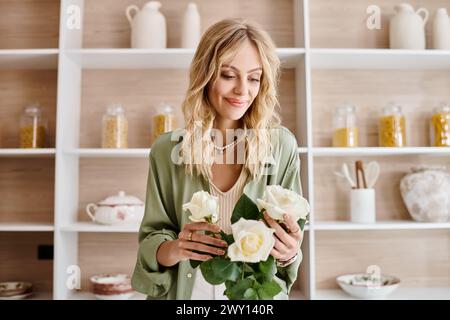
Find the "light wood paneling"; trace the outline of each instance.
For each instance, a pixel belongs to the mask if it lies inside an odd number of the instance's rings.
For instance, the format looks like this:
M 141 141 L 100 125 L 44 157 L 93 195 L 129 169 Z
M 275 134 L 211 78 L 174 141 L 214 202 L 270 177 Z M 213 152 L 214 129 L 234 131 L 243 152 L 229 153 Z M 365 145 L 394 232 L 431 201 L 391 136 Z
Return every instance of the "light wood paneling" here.
M 117 273 L 124 273 L 131 276 L 133 272 L 137 257 L 138 243 L 137 234 L 106 234 L 84 233 L 79 235 L 79 254 L 78 261 L 81 271 L 81 290 L 86 291 L 90 290 L 89 278 L 94 275 L 108 273 L 108 274 Z
M 418 230 L 408 231 L 364 231 L 342 232 L 330 232 L 326 231 L 316 232 L 316 261 L 317 265 L 316 284 L 318 289 L 338 288 L 335 277 L 343 274 L 364 273 L 370 265 L 378 265 L 381 269 L 381 273 L 396 276 L 401 279 L 401 286 L 410 287 L 430 286 L 445 287 L 450 285 L 450 232 L 446 230 Z
M 96 203 L 104 199 L 109 196 L 116 195 L 122 190 L 127 194 L 135 196 L 145 202 L 145 196 L 148 171 L 148 158 L 126 159 L 81 159 L 80 164 L 79 208 L 79 221 L 86 221 L 90 220 L 85 211 L 86 205 L 91 202 Z
M 335 171 L 339 171 L 343 162 L 349 164 L 350 174 L 356 182 L 355 167 L 355 160 L 362 160 L 366 166 L 372 160 L 379 162 L 381 171 L 379 178 L 375 186 L 376 200 L 376 218 L 378 221 L 387 220 L 412 220 L 401 197 L 400 188 L 400 180 L 409 172 L 411 167 L 420 164 L 433 165 L 445 165 L 450 169 L 450 159 L 446 158 L 419 156 L 386 156 L 382 157 L 360 157 L 356 158 L 350 157 L 329 158 L 316 158 L 314 168 L 314 179 L 315 209 L 314 214 L 316 221 L 345 220 L 350 221 L 350 188 L 346 180 L 335 175 Z
M 40 48 L 58 48 L 60 0 L 0 0 L 0 11 L 2 15 L 0 22 L 0 49 L 17 49 Z
M 160 102 L 165 101 L 173 106 L 178 127 L 184 127 L 184 120 L 181 108 L 188 84 L 188 70 L 127 70 L 123 71 L 111 70 L 88 70 L 83 72 L 82 98 L 80 132 L 80 146 L 84 148 L 97 148 L 101 146 L 101 129 L 102 117 L 109 103 L 116 102 L 123 104 L 128 120 L 128 148 L 149 148 L 152 143 L 152 117 Z M 283 120 L 283 124 L 296 134 L 295 121 L 296 117 L 295 98 L 295 82 L 294 71 L 290 69 L 284 69 L 282 75 L 279 90 L 279 97 L 281 108 L 280 112 Z
M 390 17 L 394 15 L 394 6 L 402 1 L 378 0 L 379 1 L 364 0 L 352 1 L 350 0 L 314 0 L 309 1 L 310 11 L 310 37 L 311 47 L 316 48 L 389 48 L 389 23 Z M 417 10 L 422 6 L 429 10 L 430 16 L 426 26 L 427 48 L 431 47 L 432 40 L 431 36 L 431 22 L 437 9 L 441 7 L 450 8 L 450 0 L 411 0 L 407 1 Z M 381 29 L 369 30 L 365 24 L 369 15 L 365 12 L 370 5 L 378 5 L 381 11 Z
M 268 0 L 253 0 L 245 1 L 233 0 L 229 1 L 211 0 L 197 3 L 201 21 L 202 33 L 210 26 L 220 20 L 226 18 L 243 17 L 260 23 L 271 36 L 278 47 L 294 47 L 294 26 L 293 0 L 272 1 Z M 85 0 L 83 35 L 83 48 L 98 48 L 102 47 L 125 48 L 130 47 L 131 29 L 125 14 L 125 10 L 128 5 L 134 4 L 141 8 L 148 1 L 144 0 L 133 1 L 127 0 L 105 0 L 99 1 Z M 166 17 L 167 31 L 167 48 L 181 47 L 181 29 L 182 17 L 189 0 L 170 0 L 162 2 L 161 13 Z
M 48 292 L 52 292 L 53 264 L 53 260 L 38 260 L 38 245 L 53 245 L 53 233 L 49 232 L 30 233 L 0 232 L 0 282 L 11 281 L 21 281 L 32 282 L 34 293 Z
M 429 121 L 434 107 L 438 106 L 441 101 L 450 102 L 450 73 L 446 71 L 421 71 L 379 70 L 313 70 L 312 75 L 313 127 L 313 145 L 319 147 L 332 147 L 333 118 L 336 107 L 346 102 L 350 102 L 355 105 L 359 132 L 359 146 L 364 147 L 378 146 L 378 120 L 384 106 L 393 101 L 402 105 L 402 110 L 406 118 L 407 134 L 407 146 L 429 146 Z
M 0 148 L 18 148 L 20 144 L 20 119 L 24 109 L 27 105 L 37 102 L 40 104 L 43 116 L 48 120 L 47 143 L 47 147 L 54 148 L 55 146 L 56 101 L 57 81 L 57 72 L 53 70 L 0 70 L 0 99 L 1 103 L 0 110 Z
M 53 223 L 54 199 L 54 159 L 36 158 L 24 158 L 20 159 L 8 158 L 0 158 L 0 222 L 6 222 L 10 223 L 21 222 L 31 222 Z

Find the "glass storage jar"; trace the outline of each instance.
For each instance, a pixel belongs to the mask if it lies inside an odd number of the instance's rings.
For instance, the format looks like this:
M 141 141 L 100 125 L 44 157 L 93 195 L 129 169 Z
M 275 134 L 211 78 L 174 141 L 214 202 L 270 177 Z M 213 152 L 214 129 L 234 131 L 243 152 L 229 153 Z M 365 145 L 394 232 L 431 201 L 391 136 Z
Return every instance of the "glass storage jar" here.
M 348 104 L 346 104 L 337 108 L 333 120 L 333 134 L 332 143 L 333 147 L 358 147 L 358 128 L 356 122 L 355 106 Z
M 442 104 L 441 106 L 434 108 L 432 118 L 431 116 L 430 131 L 431 146 L 442 147 L 450 146 L 450 104 Z
M 25 108 L 20 120 L 20 148 L 44 148 L 46 144 L 47 127 L 48 125 L 47 120 L 42 116 L 42 112 L 39 103 L 34 104 L 30 105 Z
M 124 108 L 119 104 L 112 104 L 107 107 L 107 110 L 103 117 L 102 122 L 102 148 L 127 148 L 128 146 L 127 139 L 128 141 L 128 123 L 127 119 L 125 115 Z
M 172 106 L 166 103 L 161 103 L 157 108 L 156 113 L 153 117 L 153 142 L 163 133 L 174 130 L 176 125 L 175 118 Z
M 379 120 L 379 147 L 402 147 L 406 146 L 406 125 L 405 116 L 403 115 L 401 106 L 396 104 L 392 104 L 383 108 L 382 115 Z

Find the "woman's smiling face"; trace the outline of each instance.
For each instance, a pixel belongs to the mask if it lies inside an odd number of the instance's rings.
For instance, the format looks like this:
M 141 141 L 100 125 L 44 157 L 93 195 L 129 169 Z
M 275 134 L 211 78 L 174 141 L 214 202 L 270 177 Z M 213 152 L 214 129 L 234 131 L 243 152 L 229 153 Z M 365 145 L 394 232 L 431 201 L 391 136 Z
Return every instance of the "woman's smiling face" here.
M 210 85 L 208 92 L 208 98 L 214 108 L 217 112 L 217 117 L 223 120 L 239 120 L 246 112 L 259 92 L 261 76 L 262 76 L 262 64 L 256 47 L 247 39 L 240 48 L 232 61 L 222 65 L 218 79 L 214 85 Z

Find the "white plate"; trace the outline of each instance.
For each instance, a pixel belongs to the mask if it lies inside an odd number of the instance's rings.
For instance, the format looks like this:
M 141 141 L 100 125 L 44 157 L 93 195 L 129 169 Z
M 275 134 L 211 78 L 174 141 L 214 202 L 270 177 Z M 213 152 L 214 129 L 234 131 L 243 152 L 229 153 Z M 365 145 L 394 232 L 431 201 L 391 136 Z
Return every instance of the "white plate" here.
M 17 295 L 8 297 L 4 297 L 0 296 L 0 300 L 17 300 L 24 299 L 32 295 L 33 293 L 31 292 L 29 293 L 23 294 L 21 295 Z
M 351 296 L 362 299 L 384 299 L 396 289 L 397 289 L 400 283 L 399 279 L 395 277 L 387 275 L 381 275 L 381 285 L 377 285 L 372 282 L 367 282 L 367 284 L 360 283 L 360 280 L 358 284 L 349 284 L 354 282 L 367 274 L 351 274 L 347 275 L 343 275 L 336 278 L 337 282 L 342 289 Z

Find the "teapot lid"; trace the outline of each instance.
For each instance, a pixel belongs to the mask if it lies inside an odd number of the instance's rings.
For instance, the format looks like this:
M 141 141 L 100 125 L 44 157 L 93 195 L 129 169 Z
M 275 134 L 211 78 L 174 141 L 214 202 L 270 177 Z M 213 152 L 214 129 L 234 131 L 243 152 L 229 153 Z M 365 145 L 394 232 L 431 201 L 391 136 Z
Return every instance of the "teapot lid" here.
M 124 191 L 119 191 L 117 195 L 107 197 L 107 198 L 98 203 L 100 205 L 142 205 L 145 203 L 138 198 L 130 195 L 126 195 Z

